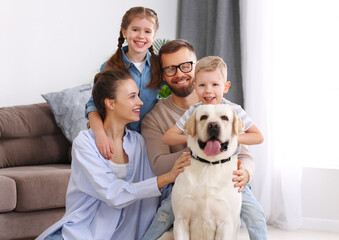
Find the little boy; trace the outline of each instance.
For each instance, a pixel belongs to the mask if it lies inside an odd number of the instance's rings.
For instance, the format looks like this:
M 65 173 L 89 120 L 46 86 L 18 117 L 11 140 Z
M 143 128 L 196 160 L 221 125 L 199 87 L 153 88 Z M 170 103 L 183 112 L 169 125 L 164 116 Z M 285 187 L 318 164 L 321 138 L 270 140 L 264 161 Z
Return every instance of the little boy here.
M 187 143 L 187 135 L 184 135 L 184 126 L 186 122 L 198 106 L 204 104 L 229 104 L 243 121 L 245 126 L 245 131 L 243 134 L 239 134 L 238 139 L 239 144 L 251 145 L 263 143 L 263 137 L 261 133 L 250 118 L 249 118 L 244 110 L 240 106 L 229 101 L 223 98 L 223 94 L 227 93 L 231 84 L 227 79 L 227 67 L 224 61 L 220 57 L 214 56 L 209 56 L 201 59 L 197 64 L 195 70 L 194 88 L 201 102 L 191 106 L 178 121 L 176 124 L 166 131 L 162 138 L 163 143 L 172 146 Z

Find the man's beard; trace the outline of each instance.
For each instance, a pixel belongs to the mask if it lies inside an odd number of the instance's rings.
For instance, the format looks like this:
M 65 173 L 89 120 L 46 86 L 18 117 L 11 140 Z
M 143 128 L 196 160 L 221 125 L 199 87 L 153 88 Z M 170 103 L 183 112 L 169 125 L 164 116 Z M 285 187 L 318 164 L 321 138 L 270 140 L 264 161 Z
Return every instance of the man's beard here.
M 167 84 L 170 89 L 174 95 L 178 96 L 179 97 L 186 97 L 192 93 L 194 89 L 193 84 L 191 84 L 187 87 L 182 87 L 178 88 L 170 84 Z

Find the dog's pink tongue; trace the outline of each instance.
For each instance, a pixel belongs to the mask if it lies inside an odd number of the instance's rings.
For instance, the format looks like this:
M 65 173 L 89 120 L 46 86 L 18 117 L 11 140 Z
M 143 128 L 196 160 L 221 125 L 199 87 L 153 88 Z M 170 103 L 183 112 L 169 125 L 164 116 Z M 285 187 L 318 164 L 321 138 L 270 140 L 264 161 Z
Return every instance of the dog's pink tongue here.
M 220 142 L 216 140 L 212 140 L 208 141 L 204 149 L 204 152 L 207 156 L 214 155 L 218 154 L 221 147 Z

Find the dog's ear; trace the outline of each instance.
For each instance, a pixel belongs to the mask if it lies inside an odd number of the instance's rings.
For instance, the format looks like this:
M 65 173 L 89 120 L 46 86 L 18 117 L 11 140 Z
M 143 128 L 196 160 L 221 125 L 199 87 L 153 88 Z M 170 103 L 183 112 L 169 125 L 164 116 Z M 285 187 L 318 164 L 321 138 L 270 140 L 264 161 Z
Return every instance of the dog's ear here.
M 238 135 L 239 133 L 244 131 L 244 125 L 243 121 L 239 118 L 235 111 L 233 111 L 233 127 L 232 132 L 234 135 Z
M 189 118 L 185 124 L 184 129 L 185 131 L 188 135 L 195 136 L 196 132 L 196 111 L 194 111 L 194 112 L 190 118 Z

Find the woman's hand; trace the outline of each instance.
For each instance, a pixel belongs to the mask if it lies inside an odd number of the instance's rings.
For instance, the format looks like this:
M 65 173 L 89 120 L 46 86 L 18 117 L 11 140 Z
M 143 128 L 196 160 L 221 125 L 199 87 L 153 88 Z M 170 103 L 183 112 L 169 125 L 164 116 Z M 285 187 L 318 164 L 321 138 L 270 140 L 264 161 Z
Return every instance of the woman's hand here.
M 191 158 L 191 156 L 189 152 L 184 152 L 176 161 L 171 171 L 165 174 L 158 176 L 157 180 L 159 189 L 170 183 L 173 183 L 178 175 L 185 170 L 183 168 L 191 164 L 190 163 L 189 158 Z
M 188 152 L 184 152 L 176 161 L 172 169 L 169 173 L 169 175 L 172 183 L 173 182 L 174 182 L 176 178 L 180 173 L 184 171 L 184 167 L 185 167 L 191 164 L 190 163 L 189 158 L 191 158 L 191 154 Z
M 244 191 L 243 190 L 244 188 L 249 181 L 249 174 L 247 170 L 241 167 L 241 162 L 242 161 L 238 160 L 238 169 L 239 170 L 233 171 L 233 175 L 237 175 L 237 177 L 235 177 L 231 180 L 234 182 L 236 182 L 237 183 L 233 186 L 235 187 L 239 187 L 238 192 Z

